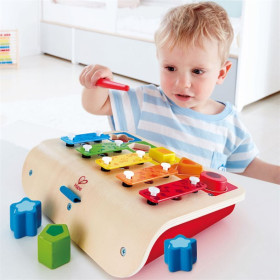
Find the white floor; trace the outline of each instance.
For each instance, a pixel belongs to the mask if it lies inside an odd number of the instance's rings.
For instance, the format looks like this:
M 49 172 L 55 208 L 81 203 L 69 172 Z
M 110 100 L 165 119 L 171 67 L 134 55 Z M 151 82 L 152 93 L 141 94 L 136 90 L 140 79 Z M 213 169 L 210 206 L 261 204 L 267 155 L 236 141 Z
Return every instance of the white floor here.
M 41 138 L 61 137 L 55 133 L 66 133 L 70 132 L 79 133 L 84 133 L 99 129 L 105 131 L 110 130 L 106 117 L 100 116 L 92 116 L 84 111 L 80 103 L 80 94 L 82 89 L 79 83 L 79 75 L 84 66 L 80 65 L 74 65 L 67 61 L 44 55 L 38 55 L 29 57 L 22 58 L 19 69 L 0 69 L 1 80 L 1 138 L 10 141 L 19 142 L 27 126 L 33 125 L 34 130 L 28 139 L 29 149 L 35 143 L 31 142 L 35 135 L 41 133 Z M 269 162 L 280 165 L 280 93 L 279 93 L 252 104 L 244 108 L 241 113 L 241 117 L 251 133 L 260 151 L 260 158 Z M 115 80 L 121 82 L 129 84 L 131 87 L 144 83 L 115 75 Z M 42 127 L 53 128 L 53 133 L 46 135 L 42 133 Z M 22 130 L 20 131 L 13 131 L 20 121 Z

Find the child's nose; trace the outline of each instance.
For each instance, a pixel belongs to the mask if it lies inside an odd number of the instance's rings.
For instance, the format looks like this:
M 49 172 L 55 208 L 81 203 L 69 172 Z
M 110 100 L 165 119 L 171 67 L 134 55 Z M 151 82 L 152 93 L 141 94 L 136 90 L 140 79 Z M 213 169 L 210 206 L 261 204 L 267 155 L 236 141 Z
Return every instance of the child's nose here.
M 186 88 L 190 88 L 191 86 L 191 77 L 188 76 L 190 75 L 185 74 L 183 75 L 181 75 L 179 79 L 179 83 L 180 87 Z

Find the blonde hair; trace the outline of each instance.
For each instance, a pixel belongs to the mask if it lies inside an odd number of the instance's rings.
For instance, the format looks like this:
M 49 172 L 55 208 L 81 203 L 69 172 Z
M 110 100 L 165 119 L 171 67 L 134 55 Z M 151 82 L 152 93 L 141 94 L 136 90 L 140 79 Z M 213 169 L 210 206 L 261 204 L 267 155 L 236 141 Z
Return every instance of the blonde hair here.
M 233 31 L 227 12 L 219 5 L 213 2 L 203 2 L 199 3 L 187 4 L 173 8 L 164 16 L 158 29 L 155 34 L 155 42 L 157 49 L 166 46 L 171 49 L 177 46 L 197 45 L 203 48 L 203 41 L 206 39 L 213 40 L 213 39 L 217 40 L 219 48 L 219 54 L 223 64 L 228 59 L 230 47 L 233 39 Z

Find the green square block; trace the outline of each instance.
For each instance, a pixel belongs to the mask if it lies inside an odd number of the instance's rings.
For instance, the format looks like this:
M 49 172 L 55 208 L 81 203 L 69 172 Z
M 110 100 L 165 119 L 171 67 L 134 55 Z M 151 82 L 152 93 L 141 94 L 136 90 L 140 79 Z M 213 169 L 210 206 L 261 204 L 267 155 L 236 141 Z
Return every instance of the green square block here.
M 60 266 L 69 262 L 70 260 L 70 251 L 71 241 L 70 236 L 67 225 L 63 224 L 48 224 L 38 236 L 38 261 L 48 267 L 54 269 Z

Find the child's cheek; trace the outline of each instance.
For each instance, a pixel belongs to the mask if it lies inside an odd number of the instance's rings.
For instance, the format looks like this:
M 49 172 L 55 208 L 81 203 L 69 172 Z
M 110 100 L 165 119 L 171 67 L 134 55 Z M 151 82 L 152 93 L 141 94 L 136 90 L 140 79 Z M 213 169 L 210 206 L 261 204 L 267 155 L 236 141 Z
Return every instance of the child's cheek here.
M 163 90 L 167 87 L 167 84 L 168 80 L 166 76 L 166 74 L 161 74 L 160 81 L 161 79 L 161 86 Z
M 171 88 L 173 87 L 174 82 L 174 78 L 170 77 L 171 76 L 166 74 L 164 78 L 164 83 L 166 87 Z
M 166 80 L 164 80 L 162 84 L 162 88 L 163 90 L 166 94 L 170 94 L 168 93 L 170 92 L 172 87 L 171 86 L 170 82 Z

